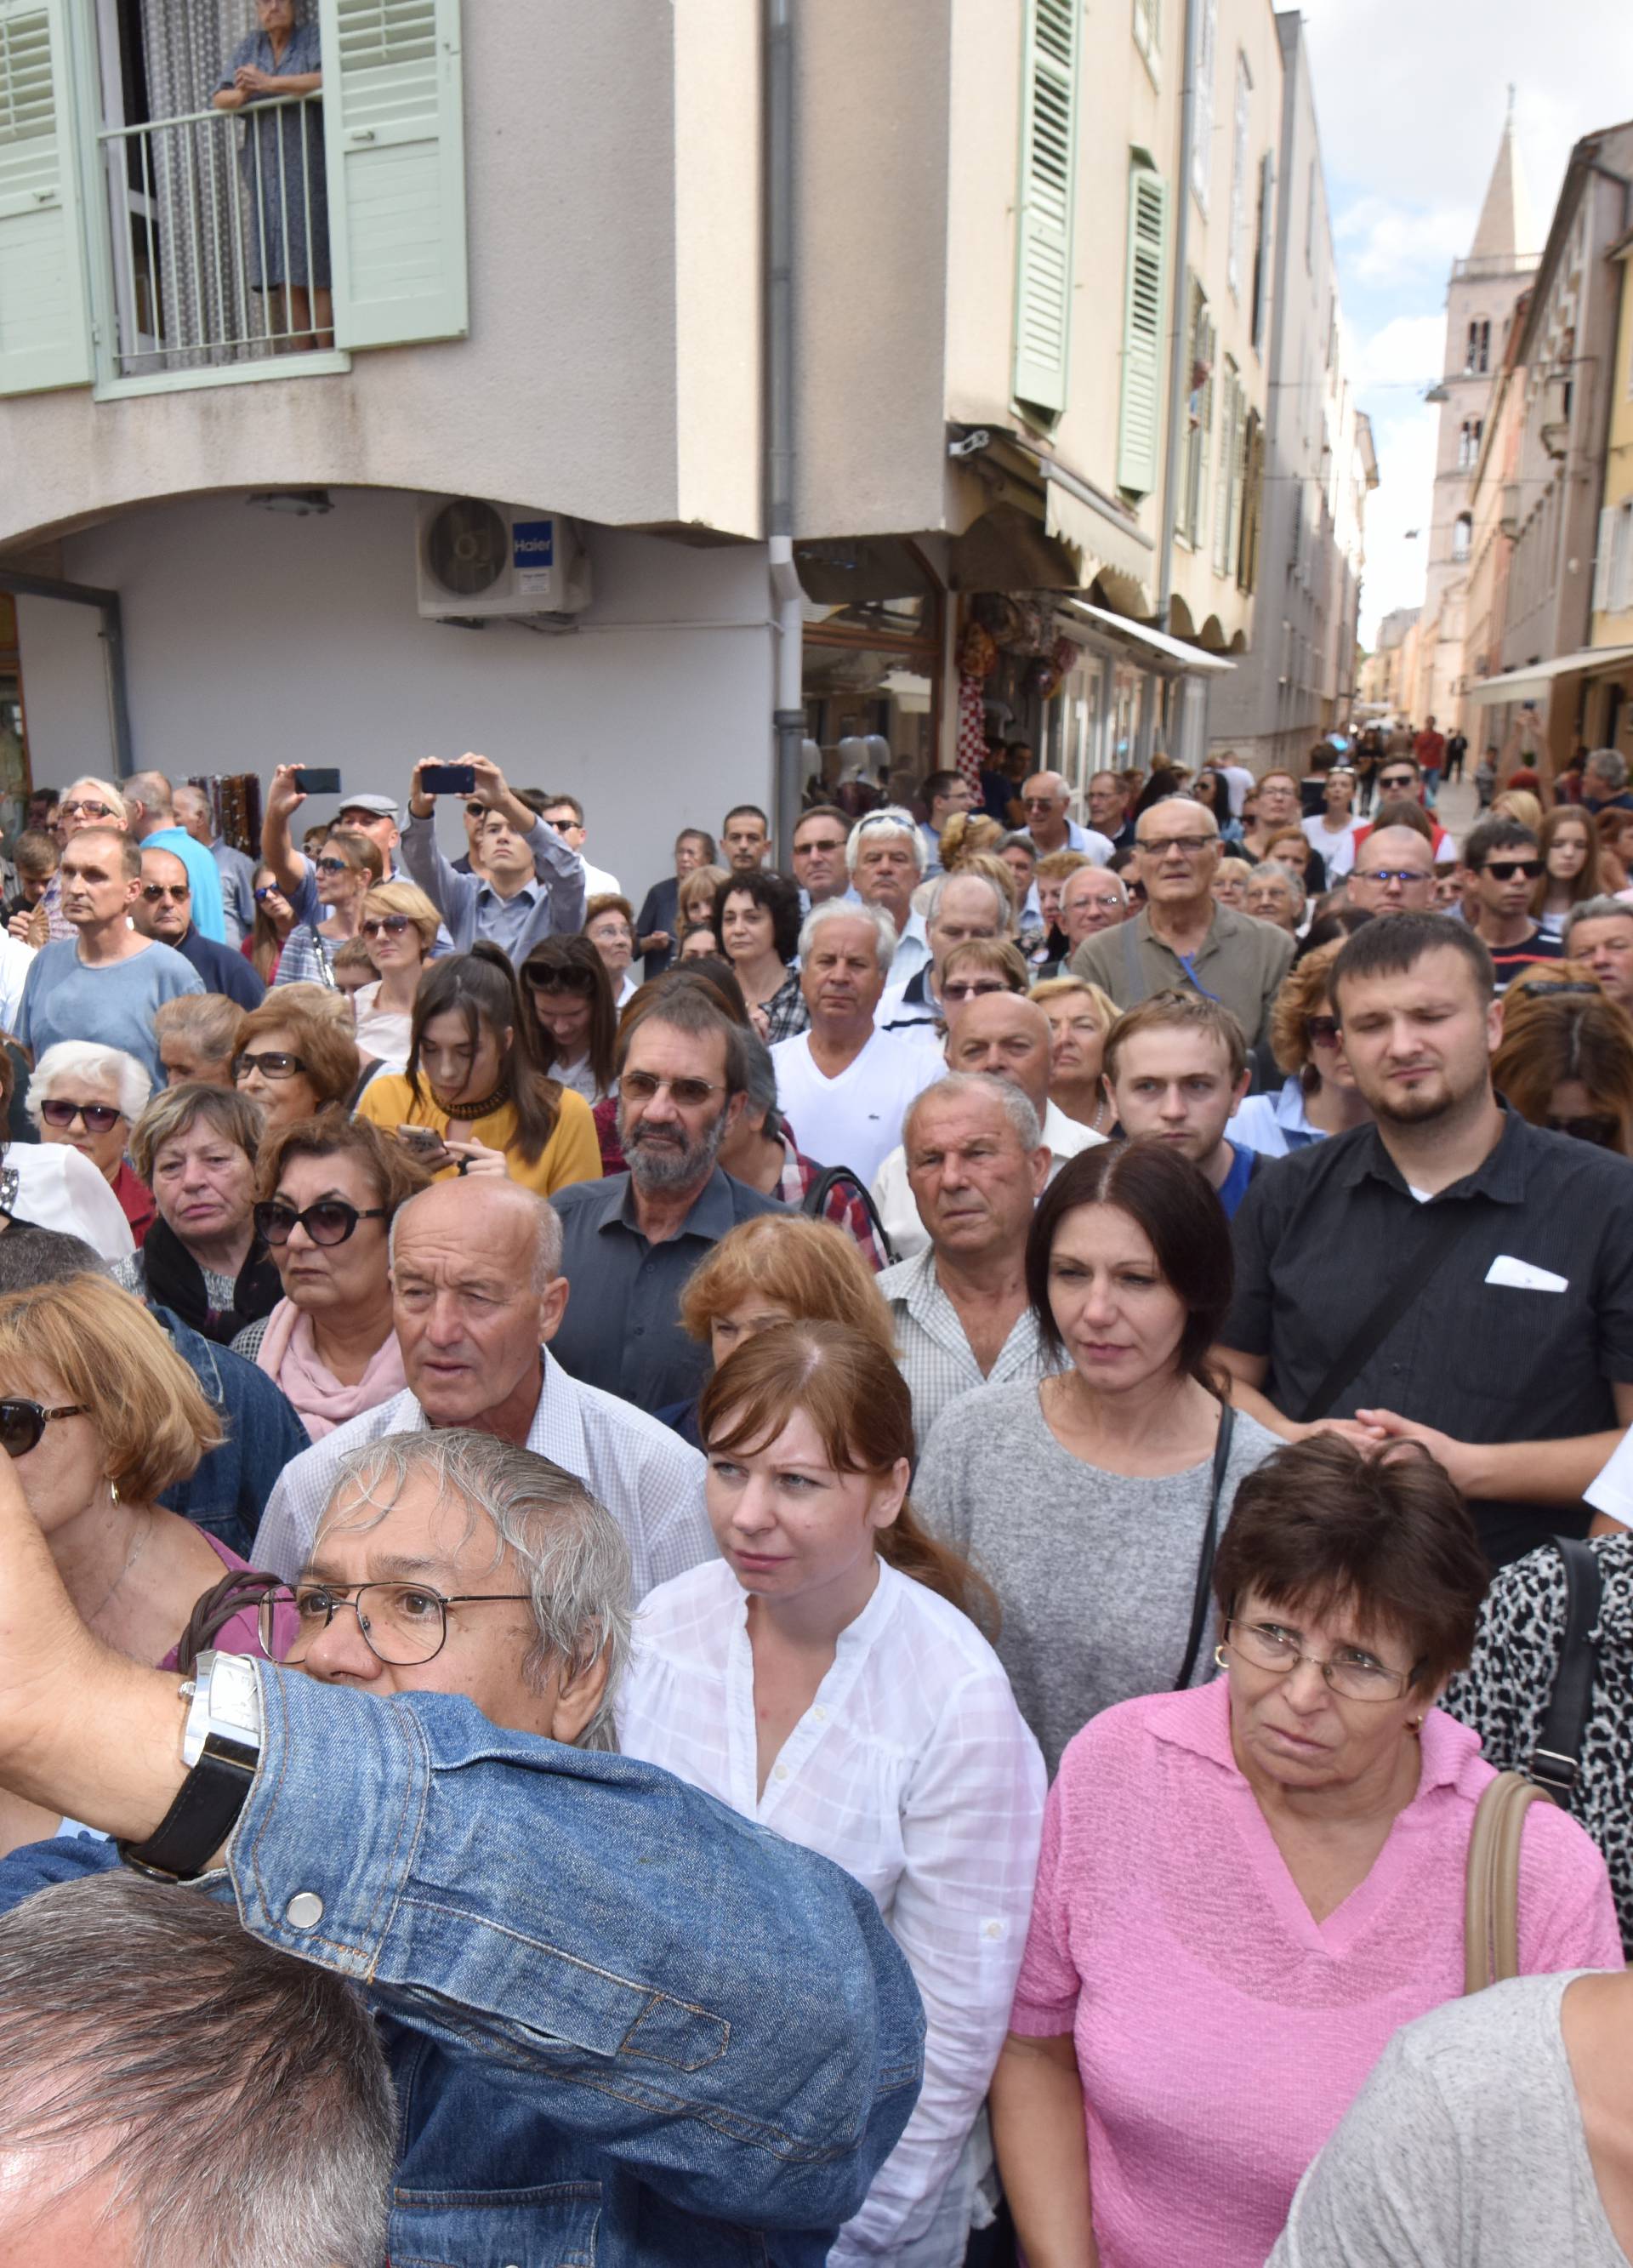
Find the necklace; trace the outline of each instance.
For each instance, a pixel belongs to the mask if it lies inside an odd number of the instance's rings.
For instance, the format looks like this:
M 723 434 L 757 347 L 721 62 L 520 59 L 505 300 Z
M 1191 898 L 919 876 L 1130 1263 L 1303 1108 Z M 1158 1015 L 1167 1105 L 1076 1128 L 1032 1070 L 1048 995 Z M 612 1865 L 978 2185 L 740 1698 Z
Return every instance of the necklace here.
M 469 1123 L 490 1115 L 504 1107 L 511 1099 L 510 1081 L 506 1079 L 489 1095 L 473 1101 L 458 1101 L 451 1102 L 432 1090 L 433 1098 L 438 1107 L 445 1111 L 450 1119 Z
M 151 1515 L 141 1527 L 128 1551 L 125 1562 L 102 1600 L 92 1612 L 82 1617 L 87 1627 L 92 1627 L 106 1610 L 142 1555 L 151 1522 Z

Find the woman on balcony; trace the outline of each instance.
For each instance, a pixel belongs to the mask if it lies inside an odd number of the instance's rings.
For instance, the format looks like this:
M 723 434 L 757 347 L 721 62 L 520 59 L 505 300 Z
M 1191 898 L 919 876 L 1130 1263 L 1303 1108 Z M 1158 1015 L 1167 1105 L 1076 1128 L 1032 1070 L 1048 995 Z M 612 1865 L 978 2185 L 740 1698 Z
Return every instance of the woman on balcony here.
M 320 105 L 302 99 L 320 92 L 322 81 L 318 26 L 296 21 L 297 0 L 255 0 L 260 27 L 236 48 L 213 98 L 215 108 L 233 112 L 256 103 L 280 104 L 251 122 L 240 158 L 247 199 L 248 276 L 251 288 L 263 296 L 264 317 L 275 353 L 333 349 L 334 340 L 324 144 Z

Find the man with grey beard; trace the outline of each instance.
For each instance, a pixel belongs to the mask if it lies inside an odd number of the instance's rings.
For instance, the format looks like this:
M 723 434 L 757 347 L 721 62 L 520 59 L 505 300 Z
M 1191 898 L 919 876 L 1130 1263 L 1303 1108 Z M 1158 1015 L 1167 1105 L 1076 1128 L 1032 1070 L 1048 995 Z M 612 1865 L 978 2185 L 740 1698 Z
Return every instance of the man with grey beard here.
M 552 1200 L 564 1228 L 563 1270 L 572 1288 L 552 1351 L 570 1375 L 653 1412 L 694 1398 L 710 1367 L 710 1351 L 686 1336 L 677 1318 L 681 1289 L 705 1253 L 738 1222 L 786 1208 L 727 1174 L 717 1163 L 721 1143 L 745 1108 L 747 1062 L 742 1032 L 701 988 L 675 974 L 652 1008 L 620 1037 L 617 1126 L 628 1172 L 566 1188 Z

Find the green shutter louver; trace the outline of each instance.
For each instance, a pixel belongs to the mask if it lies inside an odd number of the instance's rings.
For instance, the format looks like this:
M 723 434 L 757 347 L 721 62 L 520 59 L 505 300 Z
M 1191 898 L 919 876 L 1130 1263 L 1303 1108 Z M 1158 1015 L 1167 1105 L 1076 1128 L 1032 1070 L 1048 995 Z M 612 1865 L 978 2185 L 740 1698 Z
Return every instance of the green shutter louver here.
M 0 0 L 0 394 L 90 383 L 93 373 L 64 0 Z
M 320 0 L 336 343 L 349 350 L 461 335 L 468 331 L 460 0 Z
M 1066 405 L 1071 291 L 1071 238 L 1075 199 L 1078 90 L 1078 0 L 1026 0 L 1024 110 L 1021 152 L 1013 390 L 1017 399 L 1056 414 Z
M 1129 170 L 1128 246 L 1117 472 L 1118 487 L 1139 497 L 1151 493 L 1156 485 L 1161 380 L 1161 351 L 1166 291 L 1167 193 L 1166 184 L 1151 169 L 1136 164 Z

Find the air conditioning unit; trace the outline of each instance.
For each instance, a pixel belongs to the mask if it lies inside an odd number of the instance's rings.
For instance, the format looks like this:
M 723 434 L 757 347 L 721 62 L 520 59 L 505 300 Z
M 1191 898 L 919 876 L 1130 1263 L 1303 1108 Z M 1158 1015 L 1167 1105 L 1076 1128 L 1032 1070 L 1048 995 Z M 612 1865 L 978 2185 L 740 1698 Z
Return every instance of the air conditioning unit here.
M 580 544 L 576 524 L 566 517 L 461 497 L 434 500 L 423 509 L 418 529 L 417 562 L 418 613 L 426 619 L 476 622 L 492 619 L 556 619 L 577 614 L 589 605 L 592 597 L 590 566 Z

